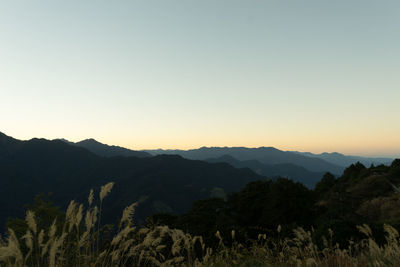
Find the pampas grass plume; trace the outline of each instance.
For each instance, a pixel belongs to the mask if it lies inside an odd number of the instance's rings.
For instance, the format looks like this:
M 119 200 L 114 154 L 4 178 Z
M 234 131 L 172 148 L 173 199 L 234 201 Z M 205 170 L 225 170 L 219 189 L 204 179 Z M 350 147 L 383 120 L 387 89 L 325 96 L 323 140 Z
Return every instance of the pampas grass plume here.
M 114 185 L 114 182 L 111 182 L 101 187 L 100 196 L 99 194 L 100 199 L 101 203 L 105 197 L 109 194 L 112 189 Z
M 28 210 L 26 214 L 26 221 L 28 225 L 29 229 L 31 229 L 36 235 L 37 231 L 37 226 L 34 216 L 35 218 L 34 212 L 33 212 L 29 210 Z
M 91 189 L 88 197 L 88 202 L 89 206 L 91 206 L 93 202 L 94 198 L 94 193 L 93 189 Z

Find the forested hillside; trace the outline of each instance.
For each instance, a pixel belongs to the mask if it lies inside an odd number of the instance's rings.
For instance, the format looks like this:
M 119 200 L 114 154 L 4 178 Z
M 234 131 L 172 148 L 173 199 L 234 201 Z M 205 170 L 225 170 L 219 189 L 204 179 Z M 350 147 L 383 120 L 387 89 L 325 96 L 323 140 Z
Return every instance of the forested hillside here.
M 6 217 L 24 216 L 24 205 L 31 202 L 36 194 L 52 192 L 55 203 L 64 208 L 71 199 L 82 200 L 86 197 L 90 189 L 111 181 L 115 182 L 115 188 L 110 196 L 110 208 L 104 215 L 105 219 L 111 221 L 116 219 L 119 210 L 135 201 L 140 201 L 136 218 L 138 222 L 143 222 L 146 216 L 158 212 L 172 212 L 178 214 L 187 211 L 193 201 L 209 197 L 215 194 L 223 194 L 240 190 L 244 186 L 251 181 L 268 179 L 247 169 L 237 169 L 225 163 L 213 164 L 201 161 L 188 160 L 176 155 L 167 155 L 143 158 L 133 157 L 103 157 L 96 155 L 85 149 L 59 140 L 34 139 L 27 141 L 18 141 L 1 133 L 0 138 L 0 222 L 3 226 Z
M 388 223 L 393 226 L 400 227 L 400 160 L 394 160 L 390 167 L 382 165 L 368 168 L 360 163 L 354 164 L 348 167 L 342 176 L 337 179 L 330 173 L 325 174 L 314 190 L 310 190 L 301 184 L 285 179 L 279 179 L 275 181 L 258 181 L 247 184 L 245 188 L 238 192 L 229 195 L 227 199 L 212 198 L 195 202 L 190 211 L 180 216 L 161 214 L 152 216 L 150 222 L 181 229 L 196 235 L 202 235 L 210 242 L 215 241 L 214 234 L 218 229 L 227 241 L 232 229 L 236 229 L 237 237 L 243 240 L 256 237 L 261 232 L 269 234 L 274 233 L 277 226 L 281 224 L 282 230 L 281 235 L 290 235 L 293 229 L 300 226 L 306 229 L 315 228 L 315 237 L 321 238 L 331 228 L 335 234 L 335 241 L 346 247 L 349 239 L 361 237 L 356 225 L 367 224 L 380 233 L 384 223 Z

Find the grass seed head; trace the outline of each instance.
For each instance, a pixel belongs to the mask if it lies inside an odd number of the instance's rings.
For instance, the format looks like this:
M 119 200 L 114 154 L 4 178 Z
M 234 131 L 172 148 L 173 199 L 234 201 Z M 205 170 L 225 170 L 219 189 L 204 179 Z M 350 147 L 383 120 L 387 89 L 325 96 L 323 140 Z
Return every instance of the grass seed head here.
M 91 189 L 88 197 L 88 202 L 89 206 L 91 206 L 93 202 L 94 198 L 94 193 L 93 189 Z
M 110 193 L 114 185 L 114 182 L 111 182 L 101 187 L 100 195 L 99 193 L 100 201 L 102 202 L 105 197 Z
M 30 230 L 32 230 L 35 235 L 37 232 L 37 224 L 36 224 L 34 212 L 33 212 L 29 210 L 28 210 L 26 214 L 26 221 Z

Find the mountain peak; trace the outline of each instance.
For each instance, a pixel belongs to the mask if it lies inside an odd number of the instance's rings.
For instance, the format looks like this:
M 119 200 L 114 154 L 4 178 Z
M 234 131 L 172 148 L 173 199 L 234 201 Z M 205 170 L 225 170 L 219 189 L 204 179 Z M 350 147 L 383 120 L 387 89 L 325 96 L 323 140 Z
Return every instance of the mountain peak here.
M 88 138 L 90 139 L 85 139 L 81 141 L 77 142 L 77 144 L 84 144 L 82 143 L 91 144 L 103 144 L 101 143 L 96 140 L 92 138 Z
M 125 156 L 146 157 L 150 157 L 151 155 L 149 153 L 141 151 L 137 151 L 129 149 L 122 147 L 112 145 L 112 146 L 99 142 L 93 138 L 89 138 L 76 143 L 74 144 L 81 147 L 83 147 L 94 153 L 98 155 L 107 157 L 118 156 Z
M 59 139 L 54 139 L 57 140 L 62 141 L 66 143 L 73 143 L 68 140 L 64 138 L 57 138 Z

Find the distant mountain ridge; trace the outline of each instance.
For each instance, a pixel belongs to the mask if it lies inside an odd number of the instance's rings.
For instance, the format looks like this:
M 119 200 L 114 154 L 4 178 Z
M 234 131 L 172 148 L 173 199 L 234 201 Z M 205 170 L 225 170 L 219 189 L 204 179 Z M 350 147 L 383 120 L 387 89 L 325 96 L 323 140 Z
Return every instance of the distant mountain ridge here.
M 346 167 L 357 162 L 359 162 L 366 166 L 374 165 L 378 165 L 382 164 L 386 165 L 390 165 L 391 163 L 394 159 L 392 158 L 387 158 L 379 157 L 375 158 L 367 157 L 356 156 L 346 155 L 336 152 L 329 153 L 325 152 L 324 153 L 316 154 L 308 152 L 304 152 L 292 151 L 291 152 L 310 157 L 319 158 L 320 158 L 331 163 L 344 167 Z
M 227 155 L 231 156 L 240 161 L 256 160 L 264 164 L 272 165 L 279 164 L 285 164 L 290 163 L 304 168 L 313 172 L 330 172 L 333 174 L 338 175 L 342 173 L 344 169 L 344 167 L 326 161 L 320 158 L 306 156 L 294 152 L 282 151 L 272 147 L 247 148 L 245 147 L 201 147 L 203 148 L 188 150 L 143 150 L 153 155 L 166 154 L 177 154 L 189 159 L 204 160 L 211 158 L 218 158 Z
M 57 139 L 71 145 L 84 148 L 97 155 L 103 157 L 114 157 L 118 156 L 129 157 L 137 157 L 142 158 L 165 154 L 170 155 L 179 155 L 188 159 L 201 160 L 209 162 L 225 162 L 236 168 L 248 168 L 261 175 L 269 177 L 286 177 L 298 181 L 311 188 L 319 181 L 325 172 L 330 172 L 338 177 L 343 172 L 344 168 L 359 161 L 366 166 L 373 164 L 378 165 L 383 163 L 389 165 L 392 159 L 386 158 L 370 158 L 355 156 L 348 156 L 338 153 L 327 153 L 315 154 L 308 152 L 284 151 L 271 147 L 248 148 L 244 147 L 202 147 L 198 149 L 184 150 L 147 150 L 137 151 L 118 146 L 107 145 L 90 138 L 75 143 L 64 139 Z M 14 139 L 14 142 L 19 140 Z
M 292 165 L 296 165 L 298 170 L 302 174 L 294 175 L 292 171 L 290 176 L 296 180 L 296 177 L 304 177 L 305 171 L 309 171 L 313 178 L 317 173 L 330 172 L 336 175 L 340 175 L 346 166 L 359 162 L 367 166 L 372 165 L 379 165 L 381 164 L 390 165 L 393 160 L 392 158 L 372 158 L 357 156 L 350 156 L 335 152 L 331 153 L 326 152 L 319 154 L 315 154 L 310 152 L 284 151 L 271 147 L 248 148 L 246 147 L 202 147 L 198 149 L 182 150 L 165 150 L 161 149 L 151 150 L 133 150 L 118 146 L 103 144 L 91 138 L 74 143 L 63 139 L 59 139 L 77 146 L 83 147 L 96 154 L 103 157 L 124 156 L 147 157 L 164 154 L 171 155 L 179 155 L 187 159 L 204 160 L 220 158 L 226 156 L 230 156 L 240 161 L 250 161 L 248 168 L 256 170 L 250 166 L 251 161 L 255 160 L 265 165 L 290 164 L 285 167 L 294 170 Z M 285 176 L 286 169 L 279 175 Z M 235 165 L 242 167 L 243 163 Z
M 188 159 L 198 159 L 213 163 L 225 162 L 236 168 L 249 168 L 259 174 L 268 177 L 286 177 L 302 183 L 308 187 L 311 188 L 319 181 L 325 172 L 326 171 L 311 171 L 301 166 L 296 165 L 292 163 L 284 163 L 270 164 L 262 163 L 258 160 L 253 159 L 245 160 L 239 160 L 230 155 L 224 155 L 220 157 L 203 159 L 203 155 L 198 158 L 189 156 Z M 62 139 L 64 141 L 77 146 L 83 147 L 98 155 L 107 157 L 116 156 L 125 156 L 148 157 L 153 156 L 149 153 L 144 151 L 136 151 L 116 146 L 110 146 L 99 142 L 94 139 L 87 139 L 75 143 Z M 174 155 L 175 154 L 185 157 L 181 150 L 167 150 L 169 153 L 164 153 L 165 150 L 161 150 L 157 155 L 168 154 Z M 271 149 L 275 151 L 280 151 L 274 148 L 265 148 L 267 149 Z
M 230 155 L 224 155 L 220 157 L 203 159 L 203 155 L 198 158 L 194 157 L 188 159 L 198 159 L 213 163 L 225 162 L 236 168 L 248 168 L 263 176 L 272 177 L 286 177 L 302 183 L 308 187 L 313 188 L 315 184 L 319 181 L 325 172 L 325 171 L 314 172 L 300 166 L 290 163 L 266 164 L 254 159 L 244 160 L 239 160 Z M 107 157 L 116 156 L 125 156 L 148 157 L 153 156 L 149 153 L 144 151 L 136 151 L 116 146 L 110 146 L 99 142 L 94 139 L 86 139 L 82 141 L 74 143 L 64 139 L 59 139 L 70 144 L 83 147 L 98 155 Z M 173 155 L 180 155 L 184 157 L 181 150 L 167 150 L 168 152 L 164 154 L 165 150 L 160 150 L 156 155 L 168 154 Z M 274 148 L 266 148 L 271 150 L 280 151 Z
M 75 143 L 69 141 L 65 139 L 57 139 L 66 142 L 70 144 L 85 148 L 97 155 L 105 157 L 124 156 L 129 157 L 131 156 L 143 158 L 144 157 L 151 157 L 152 155 L 146 152 L 133 150 L 118 146 L 104 144 L 92 138 L 88 139 L 86 139 Z
M 312 172 L 304 168 L 290 163 L 286 163 L 276 164 L 272 165 L 264 164 L 256 160 L 250 160 L 240 161 L 229 155 L 225 155 L 218 158 L 214 158 L 206 159 L 205 161 L 213 163 L 222 162 L 228 163 L 236 168 L 249 168 L 257 173 L 257 174 L 269 177 L 285 177 L 301 183 L 309 188 L 313 188 L 321 179 L 326 172 Z

